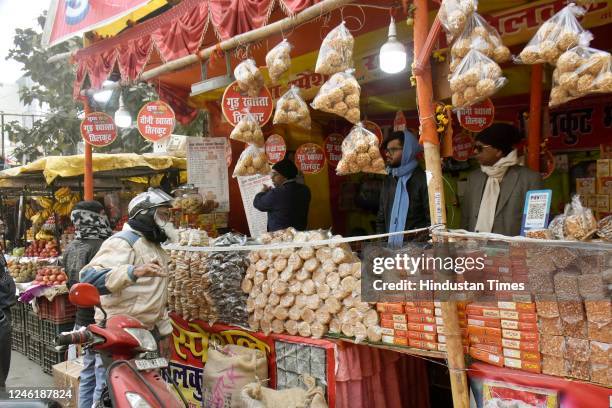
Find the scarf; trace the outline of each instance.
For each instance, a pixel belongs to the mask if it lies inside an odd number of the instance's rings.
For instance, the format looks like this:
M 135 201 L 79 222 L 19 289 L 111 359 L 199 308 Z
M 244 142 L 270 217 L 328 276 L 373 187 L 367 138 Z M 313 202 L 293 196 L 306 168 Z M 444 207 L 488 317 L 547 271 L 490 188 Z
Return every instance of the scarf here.
M 160 244 L 166 241 L 168 238 L 164 231 L 153 221 L 150 223 L 137 219 L 131 219 L 127 222 L 129 226 L 136 231 L 140 232 L 146 239 L 152 242 Z
M 391 175 L 397 179 L 396 189 L 390 217 L 389 233 L 405 231 L 405 225 L 410 201 L 407 189 L 407 183 L 418 166 L 416 155 L 422 150 L 416 137 L 410 132 L 404 129 L 404 140 L 402 158 L 400 166 L 396 168 L 391 169 Z M 403 244 L 404 236 L 401 234 L 388 237 L 388 243 L 395 247 L 399 247 Z
M 502 158 L 492 166 L 481 166 L 481 170 L 488 176 L 481 202 L 478 215 L 475 231 L 488 233 L 492 232 L 497 204 L 500 192 L 500 183 L 509 168 L 518 164 L 517 150 L 514 150 L 506 156 Z
M 88 210 L 76 209 L 71 212 L 71 220 L 75 228 L 75 235 L 77 239 L 100 239 L 104 240 L 112 235 L 112 230 L 107 216 Z

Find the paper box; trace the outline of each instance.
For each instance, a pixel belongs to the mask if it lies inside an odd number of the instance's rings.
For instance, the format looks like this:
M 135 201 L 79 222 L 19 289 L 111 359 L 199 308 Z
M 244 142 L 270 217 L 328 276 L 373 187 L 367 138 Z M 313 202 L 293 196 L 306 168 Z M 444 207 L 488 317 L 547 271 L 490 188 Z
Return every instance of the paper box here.
M 611 171 L 610 169 L 612 160 L 608 159 L 599 159 L 601 160 L 597 160 L 597 177 L 607 177 L 611 176 Z
M 596 178 L 576 178 L 576 193 L 582 196 L 596 194 Z
M 610 207 L 610 198 L 608 195 L 600 194 L 596 196 L 597 198 L 597 205 L 596 210 L 602 212 L 604 212 L 609 211 Z
M 69 401 L 67 400 L 62 401 L 64 408 L 76 408 L 78 405 L 78 398 L 79 390 L 80 374 L 83 368 L 83 364 L 82 357 L 78 359 L 72 360 L 59 363 L 53 366 L 53 375 L 55 386 L 56 388 L 64 390 L 70 389 L 72 393 L 72 397 Z

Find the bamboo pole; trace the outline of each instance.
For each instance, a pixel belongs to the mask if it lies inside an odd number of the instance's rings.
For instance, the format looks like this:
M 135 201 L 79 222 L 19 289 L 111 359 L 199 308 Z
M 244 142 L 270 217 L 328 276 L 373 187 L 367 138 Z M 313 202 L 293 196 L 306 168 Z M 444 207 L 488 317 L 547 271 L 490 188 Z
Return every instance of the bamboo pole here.
M 446 223 L 446 215 L 439 142 L 434 118 L 435 112 L 434 108 L 432 79 L 430 64 L 422 66 L 416 77 L 417 95 L 417 101 L 419 110 L 420 132 L 420 140 L 423 144 L 428 175 L 428 187 L 430 207 L 431 224 Z M 456 301 L 446 301 L 441 304 L 447 342 L 447 356 L 454 408 L 469 408 L 469 395 L 461 333 L 459 325 Z M 422 55 L 422 51 L 427 47 L 429 27 L 428 18 L 428 0 L 415 0 L 414 29 L 414 50 L 415 60 Z M 440 27 L 436 27 L 436 32 Z
M 530 103 L 530 107 L 528 131 L 528 167 L 536 172 L 540 172 L 540 152 L 541 132 L 542 110 L 542 90 L 543 68 L 543 64 L 532 65 L 531 72 Z
M 269 36 L 285 32 L 304 23 L 329 13 L 352 2 L 354 0 L 324 0 L 316 4 L 307 8 L 293 16 L 288 17 L 265 26 L 245 33 L 240 34 L 213 46 L 208 47 L 190 55 L 176 59 L 144 72 L 139 76 L 138 81 L 149 81 L 161 75 L 185 68 L 208 58 L 216 51 L 220 50 L 225 51 L 229 51 L 244 45 L 262 40 Z M 104 89 L 114 89 L 120 86 L 120 82 L 114 82 L 102 88 Z
M 85 142 L 84 143 L 84 195 L 83 199 L 88 201 L 93 199 L 94 184 L 93 175 L 93 162 L 92 153 L 93 155 L 92 147 L 89 143 Z M 87 97 L 80 97 L 81 100 L 84 106 L 84 110 L 85 114 L 91 113 L 91 108 Z

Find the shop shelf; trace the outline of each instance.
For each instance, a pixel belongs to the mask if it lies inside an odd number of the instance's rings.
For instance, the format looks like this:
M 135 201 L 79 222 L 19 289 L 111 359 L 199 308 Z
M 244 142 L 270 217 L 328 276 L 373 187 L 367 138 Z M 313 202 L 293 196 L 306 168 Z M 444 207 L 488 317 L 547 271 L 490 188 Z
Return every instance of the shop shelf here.
M 42 347 L 42 357 L 41 359 L 43 372 L 48 374 L 52 374 L 53 370 L 53 366 L 61 362 L 66 361 L 68 347 L 63 347 L 59 350 L 57 350 L 53 347 L 47 346 L 43 344 Z
M 34 312 L 28 311 L 25 316 L 26 317 L 25 322 L 25 332 L 27 336 L 31 336 L 39 339 L 41 334 L 41 319 Z
M 37 299 L 37 302 L 40 312 L 42 318 L 54 321 L 56 323 L 63 323 L 74 322 L 77 309 L 68 299 L 68 295 L 65 294 L 54 297 L 52 301 L 50 301 L 43 297 Z
M 56 323 L 53 321 L 45 319 L 41 319 L 41 341 L 47 346 L 54 346 L 54 342 L 56 337 L 62 332 L 68 331 L 72 331 L 74 326 L 74 322 L 64 323 Z

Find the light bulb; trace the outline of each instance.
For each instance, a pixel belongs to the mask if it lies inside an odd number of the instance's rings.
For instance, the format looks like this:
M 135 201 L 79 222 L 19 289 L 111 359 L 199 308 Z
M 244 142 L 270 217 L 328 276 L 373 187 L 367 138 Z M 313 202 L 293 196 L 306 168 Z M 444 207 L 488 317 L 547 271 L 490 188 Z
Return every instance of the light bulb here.
M 393 74 L 401 72 L 406 68 L 407 62 L 407 54 L 405 46 L 397 40 L 396 24 L 392 16 L 391 19 L 387 42 L 381 47 L 379 57 L 380 68 L 383 72 Z
M 114 120 L 117 127 L 124 128 L 130 127 L 132 124 L 132 118 L 130 112 L 125 108 L 122 95 L 120 95 L 119 102 L 119 107 L 114 115 Z
M 102 89 L 94 94 L 93 97 L 95 101 L 102 104 L 106 104 L 108 102 L 112 95 L 113 91 L 112 89 L 104 89 L 104 88 L 113 84 L 115 82 L 107 80 L 103 82 Z

